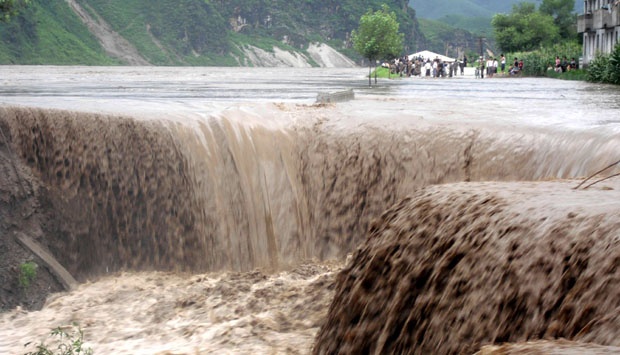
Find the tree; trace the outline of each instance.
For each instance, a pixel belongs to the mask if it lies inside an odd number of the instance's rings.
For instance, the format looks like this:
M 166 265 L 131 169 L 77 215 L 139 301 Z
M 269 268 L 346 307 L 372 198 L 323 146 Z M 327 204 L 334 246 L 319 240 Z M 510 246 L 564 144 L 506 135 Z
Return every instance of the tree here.
M 370 10 L 361 17 L 358 29 L 352 32 L 353 47 L 358 53 L 369 60 L 369 87 L 371 84 L 371 75 L 372 63 L 379 59 L 391 59 L 397 57 L 403 49 L 403 34 L 399 32 L 399 25 L 394 12 L 390 12 L 388 6 L 384 4 L 381 9 L 374 12 Z M 375 85 L 377 80 L 375 71 Z
M 0 0 L 0 21 L 8 21 L 12 17 L 16 15 L 20 9 L 28 5 L 31 0 Z
M 492 24 L 495 34 L 496 42 L 503 51 L 509 52 L 534 50 L 542 45 L 551 45 L 559 39 L 559 31 L 552 16 L 538 11 L 533 3 L 521 3 L 513 6 L 513 11 L 509 14 L 498 14 L 493 17 Z
M 554 24 L 558 27 L 560 36 L 566 39 L 575 39 L 577 34 L 576 29 L 577 16 L 574 12 L 574 0 L 543 0 L 540 6 L 539 11 L 544 14 L 551 15 L 554 19 Z

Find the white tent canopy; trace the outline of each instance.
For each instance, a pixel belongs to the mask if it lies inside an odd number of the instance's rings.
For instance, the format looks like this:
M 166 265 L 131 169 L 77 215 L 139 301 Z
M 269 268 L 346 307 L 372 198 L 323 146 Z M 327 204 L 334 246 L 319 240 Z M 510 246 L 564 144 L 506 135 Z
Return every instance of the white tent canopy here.
M 409 60 L 420 57 L 424 58 L 425 60 L 428 59 L 433 60 L 437 58 L 438 58 L 443 62 L 454 62 L 457 60 L 453 58 L 452 58 L 436 53 L 426 50 L 411 54 L 408 56 Z

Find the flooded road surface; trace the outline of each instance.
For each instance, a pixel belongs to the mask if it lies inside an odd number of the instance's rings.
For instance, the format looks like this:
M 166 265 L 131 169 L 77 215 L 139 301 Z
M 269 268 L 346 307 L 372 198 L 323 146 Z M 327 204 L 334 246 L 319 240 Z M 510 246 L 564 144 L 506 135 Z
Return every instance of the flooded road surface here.
M 378 85 L 368 88 L 367 68 L 244 68 L 132 67 L 57 67 L 35 66 L 2 66 L 0 72 L 0 103 L 106 112 L 134 113 L 170 109 L 203 112 L 226 107 L 235 102 L 279 102 L 314 103 L 318 93 L 353 89 L 358 98 L 394 100 L 399 104 L 387 109 L 391 113 L 418 113 L 433 112 L 433 116 L 445 117 L 453 113 L 454 118 L 465 117 L 483 121 L 508 121 L 520 124 L 556 125 L 566 127 L 583 127 L 620 124 L 620 88 L 614 86 L 539 78 L 511 78 L 475 79 L 472 75 L 441 79 L 411 78 L 379 79 Z

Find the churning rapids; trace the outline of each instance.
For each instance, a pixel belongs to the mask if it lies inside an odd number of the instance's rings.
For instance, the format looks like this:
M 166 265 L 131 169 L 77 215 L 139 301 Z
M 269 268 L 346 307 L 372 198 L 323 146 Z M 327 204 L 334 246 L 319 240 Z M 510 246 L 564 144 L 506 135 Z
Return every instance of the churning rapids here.
M 85 344 L 100 354 L 289 353 L 508 353 L 523 349 L 614 352 L 620 344 L 620 182 L 611 178 L 586 189 L 572 189 L 585 177 L 620 159 L 620 89 L 578 82 L 522 78 L 479 80 L 473 78 L 381 80 L 378 87 L 368 88 L 364 69 L 0 67 L 0 190 L 1 276 L 0 353 L 21 354 L 47 338 L 51 328 L 77 323 L 84 332 Z M 45 267 L 40 266 L 32 290 L 18 283 L 18 265 L 28 260 L 44 265 L 17 241 L 19 235 L 28 235 L 52 254 L 80 284 L 64 292 Z M 355 100 L 335 104 L 313 104 L 318 93 L 354 89 Z M 50 294 L 40 310 L 27 310 L 17 304 L 34 290 Z

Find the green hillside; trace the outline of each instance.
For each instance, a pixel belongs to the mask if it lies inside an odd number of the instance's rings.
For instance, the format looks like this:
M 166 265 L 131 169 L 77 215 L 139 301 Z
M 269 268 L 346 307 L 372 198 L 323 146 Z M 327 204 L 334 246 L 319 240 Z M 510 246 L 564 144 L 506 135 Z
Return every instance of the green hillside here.
M 93 22 L 102 22 L 129 43 L 141 61 L 156 65 L 237 65 L 244 60 L 244 50 L 249 44 L 270 52 L 276 46 L 289 51 L 305 52 L 310 42 L 323 42 L 351 56 L 355 56 L 349 39 L 351 31 L 357 27 L 359 19 L 368 9 L 377 9 L 385 2 L 397 13 L 401 31 L 405 34 L 406 48 L 416 48 L 425 40 L 420 32 L 414 11 L 407 6 L 407 0 L 188 0 L 181 1 L 165 0 L 75 0 Z M 101 33 L 95 37 L 66 1 L 33 0 L 31 6 L 7 23 L 0 23 L 0 64 L 62 64 L 103 65 L 126 64 L 122 57 L 102 47 Z
M 66 4 L 65 1 L 51 1 L 41 2 L 37 1 L 19 15 L 7 23 L 0 23 L 0 64 L 55 64 L 59 65 L 74 64 L 91 65 L 95 64 L 106 65 L 119 64 L 119 61 L 108 57 L 99 44 L 97 40 L 88 30 Z
M 432 1 L 422 0 L 410 0 L 409 5 L 414 8 L 419 18 L 439 19 L 447 15 L 457 15 L 465 17 L 481 17 L 490 18 L 497 13 L 507 13 L 511 11 L 513 5 L 522 2 L 530 2 L 540 4 L 543 0 L 436 0 Z

